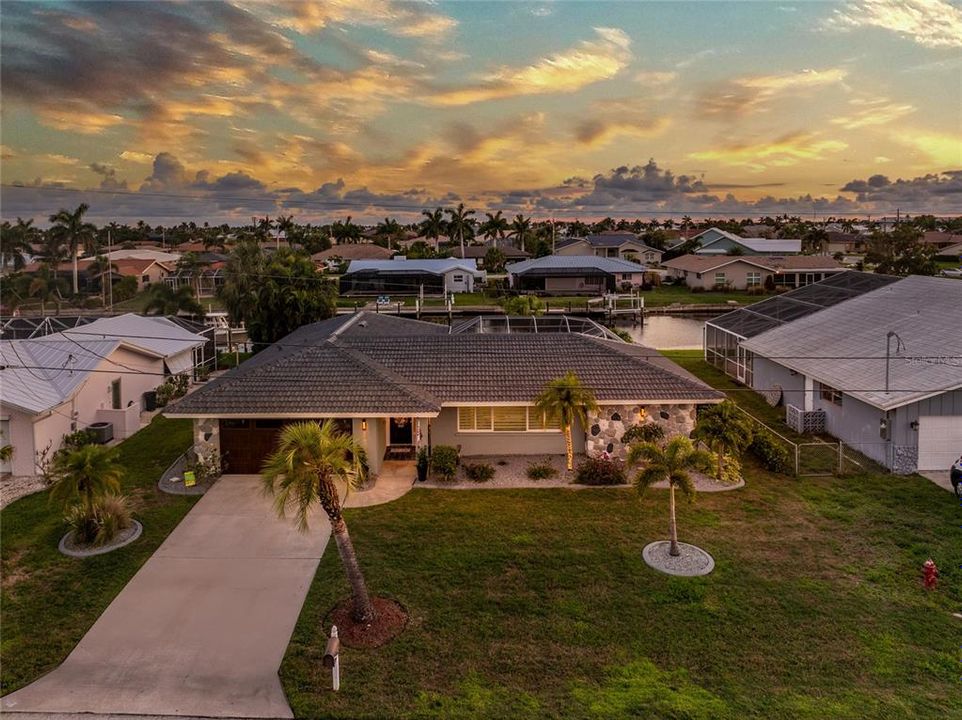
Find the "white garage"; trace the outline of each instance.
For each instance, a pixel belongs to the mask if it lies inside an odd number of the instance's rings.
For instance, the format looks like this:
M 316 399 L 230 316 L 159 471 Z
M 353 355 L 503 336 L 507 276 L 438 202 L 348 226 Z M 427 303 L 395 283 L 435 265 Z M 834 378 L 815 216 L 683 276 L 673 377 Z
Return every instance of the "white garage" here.
M 948 470 L 952 465 L 962 454 L 962 416 L 920 416 L 918 422 L 918 471 Z

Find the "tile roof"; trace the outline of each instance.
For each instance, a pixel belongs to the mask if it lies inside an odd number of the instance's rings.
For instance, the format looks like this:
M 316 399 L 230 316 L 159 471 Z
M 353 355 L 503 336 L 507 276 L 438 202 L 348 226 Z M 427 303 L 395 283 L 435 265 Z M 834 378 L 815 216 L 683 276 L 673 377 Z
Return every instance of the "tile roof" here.
M 183 416 L 214 416 L 233 415 L 318 416 L 396 414 L 437 414 L 442 404 L 478 402 L 531 402 L 548 381 L 572 369 L 601 401 L 677 401 L 712 402 L 724 396 L 673 365 L 652 350 L 575 334 L 449 335 L 446 327 L 364 312 L 347 321 L 338 318 L 302 328 L 235 369 L 169 407 L 168 414 Z
M 464 257 L 469 259 L 473 258 L 478 259 L 483 259 L 488 251 L 493 248 L 493 245 L 469 245 L 465 247 Z M 506 243 L 499 245 L 498 249 L 507 259 L 516 258 L 526 258 L 530 257 L 530 253 Z M 456 247 L 453 250 L 454 256 L 461 258 L 461 252 L 460 247 Z
M 884 411 L 962 386 L 962 336 L 959 332 L 959 310 L 962 306 L 962 281 L 944 278 L 910 276 L 760 334 L 742 343 L 746 349 L 838 389 Z M 901 342 L 901 351 L 892 340 L 892 356 L 889 363 L 890 391 L 885 393 L 886 341 L 889 331 L 896 333 Z
M 368 259 L 391 259 L 396 252 L 371 243 L 358 243 L 356 244 L 348 244 L 336 245 L 326 250 L 316 253 L 311 256 L 315 262 L 322 261 L 336 257 L 345 260 Z
M 547 274 L 553 271 L 571 271 L 580 270 L 600 272 L 611 274 L 644 272 L 647 268 L 641 264 L 615 258 L 609 258 L 590 255 L 551 255 L 510 264 L 506 266 L 507 273 L 521 275 L 529 273 L 538 274 Z
M 741 262 L 773 270 L 793 271 L 800 270 L 829 270 L 844 269 L 833 257 L 810 255 L 770 256 L 724 255 L 716 256 L 688 254 L 662 262 L 665 267 L 699 273 L 707 272 L 735 262 Z

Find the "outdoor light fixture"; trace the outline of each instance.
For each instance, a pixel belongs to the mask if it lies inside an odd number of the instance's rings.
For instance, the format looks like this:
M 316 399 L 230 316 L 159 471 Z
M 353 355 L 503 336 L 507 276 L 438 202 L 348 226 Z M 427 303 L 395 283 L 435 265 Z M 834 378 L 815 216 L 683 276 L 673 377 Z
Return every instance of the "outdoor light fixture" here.
M 366 419 L 362 419 L 361 427 L 362 431 L 366 432 L 368 428 L 368 424 Z
M 916 421 L 911 421 L 910 424 L 910 428 L 915 431 L 917 431 L 919 427 L 919 423 L 916 419 Z

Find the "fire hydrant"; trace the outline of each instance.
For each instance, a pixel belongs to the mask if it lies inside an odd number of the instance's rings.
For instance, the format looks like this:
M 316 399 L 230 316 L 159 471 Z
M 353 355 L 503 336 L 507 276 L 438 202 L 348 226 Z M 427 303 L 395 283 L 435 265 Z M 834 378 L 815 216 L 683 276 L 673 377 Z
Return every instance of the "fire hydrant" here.
M 925 589 L 930 590 L 934 589 L 936 587 L 938 576 L 938 570 L 936 565 L 932 559 L 927 559 L 923 565 L 923 582 Z

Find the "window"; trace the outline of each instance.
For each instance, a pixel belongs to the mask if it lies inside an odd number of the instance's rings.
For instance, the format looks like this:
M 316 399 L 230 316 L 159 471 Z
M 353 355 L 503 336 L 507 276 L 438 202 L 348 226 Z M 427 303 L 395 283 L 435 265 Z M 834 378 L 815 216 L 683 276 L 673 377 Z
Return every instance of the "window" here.
M 452 281 L 458 283 L 460 283 L 464 281 L 464 275 L 462 274 L 456 274 L 452 276 Z
M 117 379 L 111 382 L 111 387 L 112 409 L 121 409 L 121 379 Z
M 714 275 L 714 285 L 724 285 L 727 283 L 726 276 L 726 272 L 716 272 Z
M 150 284 L 150 276 L 148 275 L 144 275 L 142 276 L 141 277 L 141 283 L 145 285 Z
M 826 384 L 820 383 L 820 394 L 822 399 L 832 403 L 833 404 L 840 406 L 842 405 L 842 392 Z
M 750 287 L 757 286 L 761 285 L 761 273 L 756 271 L 752 271 L 747 273 L 747 286 Z
M 516 406 L 500 406 L 496 407 L 458 407 L 458 432 L 499 432 L 556 431 L 560 429 L 560 423 L 556 417 L 547 417 L 534 407 Z
M 621 280 L 624 281 L 631 281 L 632 277 L 632 273 L 622 273 L 621 276 Z

